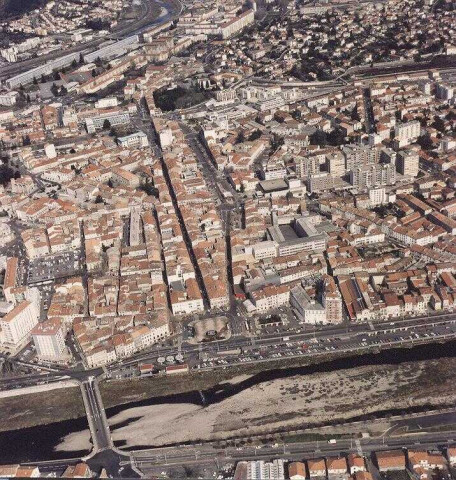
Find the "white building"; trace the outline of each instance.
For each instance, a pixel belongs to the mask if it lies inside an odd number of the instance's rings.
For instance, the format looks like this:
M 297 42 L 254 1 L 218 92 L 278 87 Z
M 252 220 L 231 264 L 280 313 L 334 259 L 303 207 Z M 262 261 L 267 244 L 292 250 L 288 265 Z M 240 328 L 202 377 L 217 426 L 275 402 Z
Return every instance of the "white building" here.
M 65 331 L 62 322 L 58 319 L 51 320 L 48 320 L 35 326 L 31 333 L 38 357 L 45 360 L 60 360 L 68 355 L 65 344 Z
M 279 286 L 267 286 L 260 290 L 252 292 L 250 295 L 252 302 L 258 312 L 265 312 L 272 309 L 277 308 L 289 302 L 290 294 L 289 288 L 283 284 Z
M 407 150 L 405 151 L 400 151 L 396 158 L 396 169 L 400 174 L 413 177 L 417 176 L 419 172 L 419 156 L 418 152 L 411 150 Z
M 312 300 L 302 286 L 297 286 L 291 290 L 290 299 L 290 305 L 293 307 L 300 318 L 304 323 L 313 324 L 323 324 L 327 323 L 326 316 L 326 309 L 320 303 L 313 299 Z
M 369 189 L 368 194 L 369 195 L 370 207 L 373 207 L 387 203 L 387 199 L 386 190 L 384 187 L 376 187 L 378 188 L 373 188 Z
M 4 317 L 0 319 L 0 344 L 4 344 L 6 346 L 18 347 L 29 335 L 32 330 L 38 322 L 38 313 L 33 303 L 29 301 L 23 301 L 17 305 L 8 313 Z
M 285 480 L 284 467 L 284 461 L 281 459 L 276 459 L 272 462 L 256 461 L 252 461 L 247 463 L 247 479 L 252 480 Z
M 124 148 L 147 147 L 149 144 L 147 136 L 144 132 L 139 131 L 132 134 L 117 138 L 118 145 Z
M 419 121 L 410 121 L 412 122 L 400 123 L 395 126 L 395 139 L 398 143 L 399 148 L 410 144 L 417 140 L 420 135 L 421 131 L 421 126 Z
M 17 92 L 12 91 L 10 92 L 0 93 L 0 105 L 3 106 L 12 106 L 16 104 L 16 102 L 18 94 Z

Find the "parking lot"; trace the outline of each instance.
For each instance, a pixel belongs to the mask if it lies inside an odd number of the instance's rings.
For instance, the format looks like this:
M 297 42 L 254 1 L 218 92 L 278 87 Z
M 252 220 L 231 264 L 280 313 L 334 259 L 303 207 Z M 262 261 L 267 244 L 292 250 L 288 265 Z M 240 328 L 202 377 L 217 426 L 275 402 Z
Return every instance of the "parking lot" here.
M 73 252 L 71 251 L 44 257 L 31 261 L 28 268 L 27 277 L 27 284 L 32 284 L 50 282 L 56 279 L 74 276 L 81 271 L 81 265 L 80 252 Z

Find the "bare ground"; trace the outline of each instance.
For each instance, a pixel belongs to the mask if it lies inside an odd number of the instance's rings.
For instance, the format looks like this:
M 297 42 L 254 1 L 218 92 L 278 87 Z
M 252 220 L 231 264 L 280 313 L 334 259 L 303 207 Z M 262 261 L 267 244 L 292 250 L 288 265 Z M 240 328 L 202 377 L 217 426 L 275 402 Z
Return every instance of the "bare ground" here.
M 80 389 L 75 387 L 70 388 L 64 388 L 23 395 L 19 395 L 12 397 L 0 398 L 0 431 L 5 431 L 52 423 L 85 416 L 85 411 Z
M 441 359 L 439 360 L 408 363 L 396 365 L 369 366 L 332 372 L 301 375 L 259 383 L 217 403 L 205 407 L 188 403 L 164 403 L 127 409 L 109 419 L 110 424 L 114 425 L 130 421 L 113 431 L 113 439 L 126 441 L 127 446 L 160 445 L 199 440 L 208 440 L 267 433 L 278 430 L 303 428 L 387 410 L 426 405 L 448 405 L 456 399 L 453 382 L 453 373 L 456 366 L 456 359 Z M 150 379 L 130 383 L 134 390 L 143 389 L 142 399 L 152 391 L 163 391 L 163 380 L 169 383 L 170 379 Z M 182 376 L 181 390 L 200 384 L 201 378 L 191 379 Z

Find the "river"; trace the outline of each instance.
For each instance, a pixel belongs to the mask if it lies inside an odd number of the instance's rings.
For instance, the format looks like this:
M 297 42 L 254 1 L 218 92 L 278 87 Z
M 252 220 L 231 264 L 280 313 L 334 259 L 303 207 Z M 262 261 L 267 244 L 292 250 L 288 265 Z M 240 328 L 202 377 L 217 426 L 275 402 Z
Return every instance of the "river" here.
M 400 363 L 456 357 L 456 341 L 442 344 L 420 346 L 409 349 L 398 349 L 390 350 L 377 354 L 371 354 L 336 360 L 315 365 L 291 368 L 286 370 L 274 370 L 261 372 L 247 379 L 234 384 L 225 383 L 201 393 L 197 391 L 181 394 L 138 401 L 110 408 L 106 411 L 108 418 L 135 407 L 169 404 L 188 404 L 201 405 L 204 400 L 204 405 L 210 405 L 218 403 L 235 395 L 244 390 L 267 381 L 286 378 L 298 375 L 304 376 L 327 371 L 334 371 L 372 365 L 400 364 Z M 42 426 L 4 432 L 0 432 L 0 464 L 27 462 L 42 460 L 50 460 L 83 456 L 87 454 L 88 450 L 56 451 L 57 447 L 65 436 L 88 429 L 86 417 Z M 376 416 L 400 413 L 405 411 L 414 412 L 423 411 L 433 406 L 427 405 L 406 410 L 400 406 L 396 409 L 383 412 L 377 412 Z M 125 422 L 115 424 L 112 428 L 113 432 L 134 420 L 130 419 Z M 122 448 L 123 442 L 119 441 L 115 444 Z M 141 445 L 140 448 L 147 448 L 152 445 Z

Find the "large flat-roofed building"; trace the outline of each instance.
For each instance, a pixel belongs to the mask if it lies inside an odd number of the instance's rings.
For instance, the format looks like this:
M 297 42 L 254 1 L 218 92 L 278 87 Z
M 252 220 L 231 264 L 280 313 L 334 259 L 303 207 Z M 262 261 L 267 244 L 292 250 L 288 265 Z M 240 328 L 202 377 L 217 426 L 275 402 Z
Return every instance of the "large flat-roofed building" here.
M 85 119 L 86 127 L 88 133 L 94 133 L 98 129 L 104 128 L 105 122 L 109 122 L 109 126 L 114 126 L 129 123 L 130 121 L 130 116 L 129 112 L 114 110 L 116 111 L 101 112 L 97 115 L 95 115 Z
M 17 305 L 9 312 L 5 316 L 0 319 L 0 344 L 13 347 L 19 346 L 28 336 L 38 322 L 38 315 L 35 305 L 29 301 L 23 301 Z
M 268 228 L 268 238 L 278 244 L 278 256 L 294 254 L 301 251 L 323 251 L 326 247 L 326 234 L 318 229 L 318 226 L 313 225 L 312 221 L 305 217 L 301 217 L 287 225 L 274 225 Z

